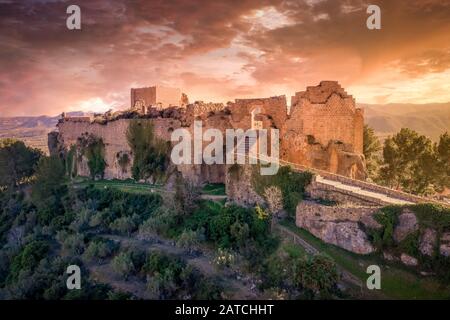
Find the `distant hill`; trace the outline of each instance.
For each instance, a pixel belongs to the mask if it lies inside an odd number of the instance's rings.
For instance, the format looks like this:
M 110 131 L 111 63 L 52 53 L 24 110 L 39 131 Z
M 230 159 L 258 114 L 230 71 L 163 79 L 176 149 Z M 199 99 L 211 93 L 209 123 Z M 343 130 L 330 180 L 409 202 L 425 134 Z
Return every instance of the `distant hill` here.
M 358 104 L 358 106 L 364 108 L 364 115 L 366 123 L 373 128 L 380 137 L 385 137 L 393 134 L 399 131 L 402 127 L 407 127 L 429 137 L 434 141 L 438 141 L 440 135 L 446 131 L 450 132 L 450 102 L 448 103 L 416 104 L 386 104 L 382 105 L 366 104 Z
M 50 131 L 54 130 L 60 116 L 51 117 L 49 116 L 41 116 L 29 117 L 23 116 L 21 117 L 0 117 L 0 139 L 7 138 L 13 138 L 23 140 L 28 145 L 42 150 L 47 153 L 48 152 L 47 141 L 47 135 Z M 85 114 L 84 112 L 71 112 L 67 115 L 74 116 L 81 116 Z

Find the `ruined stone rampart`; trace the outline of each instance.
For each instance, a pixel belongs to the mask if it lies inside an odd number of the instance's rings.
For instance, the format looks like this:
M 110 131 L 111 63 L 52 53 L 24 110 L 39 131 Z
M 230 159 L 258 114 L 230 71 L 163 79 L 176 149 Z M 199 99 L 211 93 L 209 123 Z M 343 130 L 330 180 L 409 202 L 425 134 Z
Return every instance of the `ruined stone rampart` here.
M 131 109 L 126 111 L 109 112 L 104 115 L 96 115 L 93 119 L 83 118 L 63 117 L 58 124 L 60 147 L 52 149 L 67 150 L 82 136 L 90 134 L 102 139 L 105 145 L 105 155 L 107 164 L 105 178 L 130 178 L 129 170 L 122 171 L 116 160 L 117 155 L 130 152 L 126 137 L 126 133 L 130 119 L 136 118 L 147 119 L 154 123 L 157 136 L 169 142 L 172 131 L 182 126 L 192 133 L 194 120 L 201 120 L 204 130 L 211 128 L 218 129 L 224 134 L 227 129 L 278 129 L 280 133 L 280 159 L 363 180 L 366 176 L 363 156 L 357 141 L 362 141 L 362 112 L 355 110 L 353 97 L 347 95 L 337 82 L 325 81 L 314 87 L 308 87 L 306 91 L 297 93 L 293 99 L 293 109 L 289 116 L 285 96 L 253 99 L 238 99 L 225 105 L 218 103 L 204 103 L 200 101 L 191 104 L 180 106 L 188 101 L 187 96 L 181 94 L 180 90 L 156 86 L 131 90 Z M 185 177 L 198 182 L 225 182 L 224 165 L 210 165 L 203 164 L 178 167 Z M 85 174 L 86 165 L 81 164 L 79 174 Z
M 126 179 L 131 178 L 131 162 L 125 171 L 118 163 L 118 154 L 125 153 L 129 154 L 132 161 L 131 149 L 128 144 L 127 137 L 127 130 L 131 119 L 118 119 L 120 120 L 110 121 L 104 124 L 94 123 L 83 121 L 63 121 L 58 124 L 58 142 L 64 149 L 69 150 L 72 145 L 76 145 L 79 139 L 83 136 L 92 135 L 102 140 L 105 146 L 105 152 L 104 159 L 106 163 L 105 173 L 104 177 L 107 179 Z M 155 134 L 161 138 L 170 141 L 170 135 L 171 129 L 180 127 L 179 121 L 168 118 L 149 119 L 154 125 Z M 82 176 L 89 176 L 89 170 L 85 161 L 78 161 L 78 174 Z

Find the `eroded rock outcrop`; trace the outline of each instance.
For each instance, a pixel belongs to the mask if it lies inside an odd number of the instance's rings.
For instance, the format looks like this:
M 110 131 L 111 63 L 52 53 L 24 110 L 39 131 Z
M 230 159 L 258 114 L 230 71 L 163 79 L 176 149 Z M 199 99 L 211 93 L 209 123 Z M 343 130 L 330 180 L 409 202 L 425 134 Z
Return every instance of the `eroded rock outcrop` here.
M 432 256 L 436 245 L 437 235 L 437 231 L 430 228 L 426 228 L 423 233 L 420 239 L 420 243 L 419 248 L 420 251 L 423 255 Z
M 439 250 L 440 254 L 446 257 L 450 257 L 450 232 L 445 232 L 447 233 L 443 233 L 440 240 L 440 245 Z
M 313 201 L 303 201 L 297 206 L 296 215 L 296 225 L 309 231 L 315 236 L 328 243 L 333 244 L 349 251 L 361 254 L 367 254 L 371 253 L 375 250 L 368 237 L 360 225 L 371 228 L 379 226 L 371 216 L 379 209 L 371 207 L 347 207 L 329 206 L 321 205 Z
M 228 165 L 225 172 L 226 178 L 226 192 L 228 199 L 237 204 L 243 206 L 252 206 L 264 203 L 264 199 L 260 195 L 256 193 L 252 184 L 252 175 L 253 169 L 251 165 Z
M 400 259 L 402 263 L 408 266 L 417 266 L 418 264 L 418 260 L 415 258 L 405 253 L 403 253 L 400 255 Z
M 408 210 L 404 210 L 402 214 L 399 215 L 398 220 L 399 220 L 397 226 L 395 227 L 393 236 L 394 240 L 398 243 L 405 239 L 408 235 L 418 230 L 418 224 L 417 219 L 414 213 Z

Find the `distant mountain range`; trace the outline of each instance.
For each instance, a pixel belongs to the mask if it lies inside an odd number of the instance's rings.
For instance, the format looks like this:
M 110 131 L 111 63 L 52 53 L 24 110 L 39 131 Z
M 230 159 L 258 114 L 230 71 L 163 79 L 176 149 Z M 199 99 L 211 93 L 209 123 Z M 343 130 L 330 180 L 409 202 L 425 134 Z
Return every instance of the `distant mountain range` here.
M 374 129 L 378 136 L 382 139 L 397 132 L 403 127 L 407 127 L 429 137 L 434 141 L 438 141 L 440 135 L 446 131 L 450 132 L 450 103 L 417 104 L 386 104 L 382 105 L 368 104 L 357 104 L 364 109 L 365 122 Z M 0 138 L 14 138 L 24 140 L 26 144 L 43 150 L 47 153 L 47 133 L 55 129 L 59 116 L 52 117 L 48 116 L 37 116 L 35 117 L 0 117 Z M 82 112 L 71 112 L 67 115 L 76 116 L 86 115 Z
M 49 116 L 22 116 L 20 117 L 0 117 L 0 139 L 5 138 L 13 138 L 23 140 L 28 145 L 43 150 L 44 152 L 48 152 L 47 141 L 47 135 L 50 131 L 54 130 L 60 116 L 51 117 Z M 85 114 L 84 112 L 69 112 L 68 115 L 75 116 L 81 116 Z
M 358 106 L 364 108 L 364 112 L 365 122 L 374 129 L 378 136 L 383 138 L 399 131 L 402 127 L 407 127 L 429 137 L 434 141 L 438 141 L 440 135 L 446 131 L 450 132 L 450 102 L 446 103 L 418 104 L 386 104 L 382 105 L 366 104 L 358 104 Z

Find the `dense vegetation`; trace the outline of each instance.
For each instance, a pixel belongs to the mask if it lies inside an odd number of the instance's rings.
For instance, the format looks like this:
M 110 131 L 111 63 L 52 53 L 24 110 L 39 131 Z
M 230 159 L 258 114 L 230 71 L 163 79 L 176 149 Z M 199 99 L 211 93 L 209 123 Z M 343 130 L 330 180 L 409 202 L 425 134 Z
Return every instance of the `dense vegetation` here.
M 135 119 L 130 122 L 127 132 L 127 139 L 133 155 L 132 176 L 137 181 L 142 179 L 146 180 L 151 177 L 155 180 L 160 179 L 164 173 L 168 165 L 169 155 L 169 144 L 165 141 L 157 137 L 154 131 L 154 127 L 151 121 L 147 120 L 139 120 Z
M 28 178 L 30 178 L 34 172 L 34 168 L 42 155 L 42 152 L 37 149 L 26 147 L 24 143 L 21 141 L 10 139 L 0 140 L 0 191 L 4 188 L 15 189 Z
M 386 139 L 382 148 L 372 129 L 366 126 L 364 129 L 364 153 L 370 178 L 380 184 L 388 186 L 392 188 L 400 188 L 408 192 L 421 195 L 432 194 L 443 190 L 450 187 L 450 139 L 450 135 L 447 133 L 442 134 L 438 143 L 434 143 L 428 138 L 412 130 L 405 128 L 393 136 Z
M 76 145 L 72 145 L 68 151 L 65 158 L 65 165 L 67 176 L 72 179 L 76 177 L 77 175 L 77 149 Z
M 297 255 L 285 250 L 279 250 L 263 263 L 262 272 L 261 272 L 263 281 L 261 285 L 262 288 L 274 290 L 277 294 L 284 298 L 293 299 L 311 299 L 315 298 L 328 299 L 341 295 L 337 287 L 337 283 L 339 278 L 335 263 L 329 256 L 320 254 L 314 256 L 306 255 Z
M 199 199 L 200 189 L 184 181 L 180 176 L 176 179 L 175 194 L 164 193 L 164 198 L 150 191 L 134 193 L 99 184 L 98 181 L 78 183 L 73 177 L 75 149 L 71 149 L 71 160 L 57 157 L 42 157 L 29 171 L 30 184 L 12 189 L 7 188 L 0 196 L 0 297 L 22 299 L 131 299 L 132 295 L 118 291 L 107 285 L 94 282 L 89 275 L 92 265 L 108 266 L 122 281 L 134 281 L 145 285 L 145 293 L 155 299 L 216 299 L 224 297 L 224 289 L 218 281 L 203 274 L 179 256 L 144 250 L 133 243 L 155 239 L 169 239 L 188 254 L 196 255 L 204 249 L 216 254 L 211 260 L 218 269 L 229 268 L 239 270 L 258 278 L 260 292 L 278 292 L 289 298 L 335 297 L 337 277 L 334 262 L 327 257 L 292 257 L 287 260 L 278 238 L 272 233 L 270 214 L 263 207 L 247 208 Z M 270 211 L 279 210 L 287 202 L 286 208 L 292 210 L 301 197 L 310 176 L 296 174 L 283 167 L 273 181 L 279 190 L 278 204 L 270 207 Z M 92 138 L 84 142 L 81 151 L 91 162 L 92 178 L 98 178 L 102 167 L 102 142 Z M 65 283 L 67 275 L 65 270 L 70 263 L 82 267 L 82 290 L 68 290 Z M 285 276 L 281 283 L 272 277 L 280 276 L 266 271 L 286 263 L 290 266 L 279 271 Z M 145 159 L 147 168 L 155 168 L 159 158 L 150 156 Z M 204 189 L 212 193 L 223 193 L 223 186 L 210 186 Z M 263 178 L 258 184 L 265 193 L 271 183 Z M 122 241 L 131 241 L 132 245 L 124 246 Z M 152 170 L 139 172 L 156 173 Z

